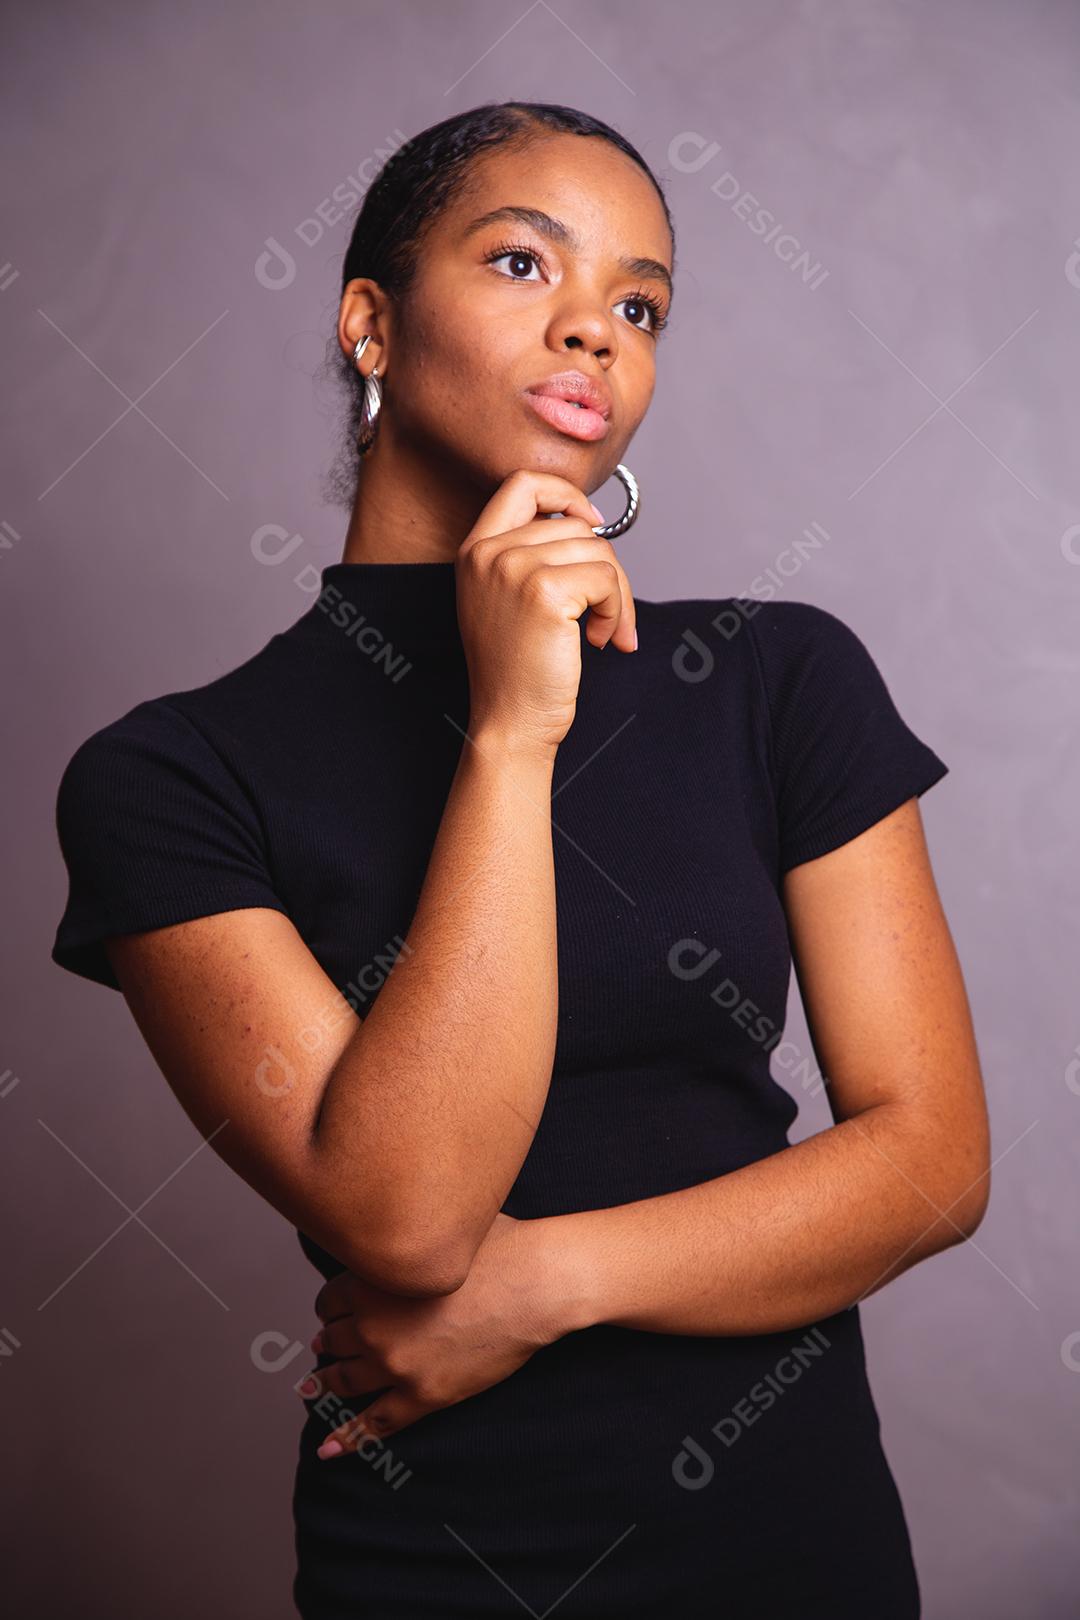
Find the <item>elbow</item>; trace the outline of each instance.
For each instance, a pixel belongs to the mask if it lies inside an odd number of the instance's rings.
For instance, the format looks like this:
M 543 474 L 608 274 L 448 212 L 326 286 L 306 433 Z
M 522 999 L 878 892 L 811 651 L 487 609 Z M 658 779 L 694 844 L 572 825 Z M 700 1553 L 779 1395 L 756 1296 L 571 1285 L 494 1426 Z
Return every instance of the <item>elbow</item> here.
M 980 1226 L 987 1212 L 991 1194 L 992 1164 L 989 1122 L 984 1103 L 978 1118 L 968 1136 L 971 1152 L 962 1187 L 958 1195 L 954 1215 L 963 1232 L 965 1240 L 972 1237 Z
M 963 1217 L 960 1221 L 965 1239 L 973 1237 L 983 1223 L 983 1219 L 989 1204 L 989 1175 L 983 1180 L 984 1193 L 979 1197 L 972 1196 L 963 1210 Z
M 468 1276 L 473 1255 L 465 1254 L 461 1245 L 447 1242 L 421 1241 L 399 1238 L 378 1243 L 348 1244 L 346 1254 L 342 1256 L 349 1269 L 373 1285 L 387 1292 L 420 1298 L 433 1298 L 451 1294 L 461 1287 Z
M 975 1173 L 974 1179 L 969 1176 L 948 1205 L 945 1212 L 954 1229 L 953 1243 L 959 1244 L 971 1238 L 979 1228 L 986 1214 L 989 1202 L 991 1175 L 989 1161 Z
M 974 1118 L 954 1119 L 947 1132 L 935 1119 L 927 1123 L 921 1115 L 917 1117 L 909 1141 L 916 1143 L 916 1154 L 907 1160 L 910 1181 L 921 1190 L 924 1209 L 915 1209 L 913 1217 L 930 1242 L 928 1252 L 961 1244 L 972 1237 L 979 1228 L 987 1212 L 991 1190 L 991 1158 L 988 1120 L 984 1109 Z M 930 1224 L 930 1215 L 924 1212 L 927 1201 L 941 1219 Z

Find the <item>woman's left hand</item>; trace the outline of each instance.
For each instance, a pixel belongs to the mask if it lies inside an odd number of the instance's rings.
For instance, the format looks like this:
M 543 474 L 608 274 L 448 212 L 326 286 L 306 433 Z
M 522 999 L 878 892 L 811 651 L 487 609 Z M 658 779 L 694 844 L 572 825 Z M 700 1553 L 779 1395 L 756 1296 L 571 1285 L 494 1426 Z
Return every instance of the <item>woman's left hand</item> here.
M 333 1363 L 309 1374 L 297 1387 L 303 1397 L 317 1403 L 329 1392 L 340 1399 L 331 1408 L 336 1415 L 343 1402 L 347 1417 L 318 1449 L 321 1457 L 357 1450 L 369 1437 L 381 1440 L 430 1412 L 465 1399 L 510 1376 L 539 1349 L 578 1325 L 580 1304 L 555 1245 L 544 1241 L 548 1223 L 542 1220 L 519 1221 L 500 1212 L 480 1245 L 465 1283 L 450 1295 L 415 1298 L 385 1292 L 351 1272 L 343 1272 L 322 1285 L 314 1307 L 324 1325 L 311 1347 L 336 1358 Z M 357 1396 L 371 1401 L 361 1413 L 347 1411 Z

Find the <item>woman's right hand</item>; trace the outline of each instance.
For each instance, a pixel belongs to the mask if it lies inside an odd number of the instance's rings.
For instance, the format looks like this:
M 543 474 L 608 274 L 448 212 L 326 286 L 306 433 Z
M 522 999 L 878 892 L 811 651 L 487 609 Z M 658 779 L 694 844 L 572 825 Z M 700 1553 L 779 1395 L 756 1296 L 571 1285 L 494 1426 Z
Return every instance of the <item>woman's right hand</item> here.
M 584 633 L 594 646 L 604 648 L 610 640 L 625 653 L 635 650 L 635 614 L 630 584 L 609 540 L 595 536 L 592 525 L 604 521 L 582 490 L 557 475 L 521 470 L 510 475 L 486 504 L 455 558 L 457 611 L 470 682 L 470 733 L 497 734 L 511 745 L 556 750 L 573 722 L 581 674 L 580 615 L 591 609 Z

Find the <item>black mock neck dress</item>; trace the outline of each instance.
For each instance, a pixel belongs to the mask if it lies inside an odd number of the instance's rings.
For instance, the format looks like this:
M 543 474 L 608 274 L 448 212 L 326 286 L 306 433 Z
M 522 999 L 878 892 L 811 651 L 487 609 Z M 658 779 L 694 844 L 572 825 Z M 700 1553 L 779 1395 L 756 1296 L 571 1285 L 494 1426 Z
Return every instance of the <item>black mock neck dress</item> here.
M 552 793 L 560 1015 L 550 1091 L 534 1141 L 503 1208 L 520 1219 L 612 1206 L 704 1182 L 784 1149 L 801 1098 L 823 1083 L 811 1055 L 783 1038 L 791 961 L 780 876 L 848 841 L 947 774 L 947 766 L 902 720 L 878 667 L 857 633 L 825 608 L 784 597 L 638 601 L 639 651 L 597 650 L 585 639 L 577 716 L 556 757 Z M 856 1306 L 793 1330 L 754 1336 L 694 1336 L 595 1326 L 548 1345 L 508 1379 L 389 1436 L 374 1454 L 318 1460 L 315 1449 L 346 1413 L 301 1406 L 295 1483 L 296 1607 L 305 1620 L 513 1620 L 556 1613 L 558 1620 L 911 1620 L 921 1612 L 908 1528 L 881 1442 Z M 101 939 L 242 907 L 280 909 L 363 1019 L 407 936 L 470 716 L 467 671 L 457 622 L 454 563 L 334 563 L 297 577 L 299 616 L 244 662 L 206 685 L 145 700 L 80 744 L 60 780 L 56 822 L 70 887 L 51 957 L 62 967 L 117 990 Z M 343 1265 L 300 1232 L 315 1288 Z

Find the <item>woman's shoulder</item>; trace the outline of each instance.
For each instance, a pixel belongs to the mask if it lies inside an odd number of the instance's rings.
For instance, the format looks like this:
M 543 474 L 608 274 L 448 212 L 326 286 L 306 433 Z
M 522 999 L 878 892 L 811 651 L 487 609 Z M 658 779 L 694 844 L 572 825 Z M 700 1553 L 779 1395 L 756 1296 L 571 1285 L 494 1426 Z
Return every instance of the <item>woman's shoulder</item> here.
M 734 640 L 744 626 L 753 625 L 760 630 L 767 630 L 770 638 L 799 639 L 815 636 L 843 636 L 854 634 L 849 624 L 836 612 L 809 601 L 788 597 L 756 598 L 736 595 L 727 597 L 682 597 L 666 599 L 635 598 L 636 605 L 657 621 L 707 623 L 725 640 Z
M 108 776 L 114 787 L 122 775 L 134 785 L 141 776 L 167 763 L 180 768 L 197 766 L 205 759 L 207 748 L 206 728 L 197 722 L 199 688 L 189 691 L 173 692 L 145 698 L 90 731 L 75 746 L 62 771 L 59 790 L 62 799 L 69 798 L 75 785 L 90 789 Z
M 173 688 L 151 694 L 97 725 L 75 747 L 65 771 L 92 763 L 128 757 L 165 757 L 194 765 L 209 749 L 228 754 L 231 743 L 243 729 L 244 713 L 256 714 L 274 701 L 276 691 L 289 684 L 290 672 L 280 655 L 289 638 L 278 632 L 251 654 L 212 677 L 193 685 Z
M 120 818 L 142 816 L 152 823 L 164 804 L 198 799 L 208 804 L 219 798 L 224 788 L 234 791 L 228 766 L 206 730 L 184 706 L 185 692 L 145 698 L 89 733 L 75 747 L 62 770 L 56 790 L 55 815 L 61 842 L 86 825 L 114 826 Z
M 851 671 L 872 661 L 866 645 L 849 623 L 836 612 L 811 602 L 790 597 L 754 598 L 739 595 L 726 597 L 635 598 L 640 634 L 671 648 L 676 659 L 689 666 L 695 659 L 711 667 L 720 659 L 734 674 L 736 667 L 773 689 L 810 664 L 845 666 Z
M 119 988 L 102 943 L 107 936 L 156 928 L 234 907 L 257 906 L 285 910 L 270 873 L 258 805 L 249 789 L 247 768 L 228 747 L 228 734 L 211 727 L 197 705 L 186 701 L 206 688 L 146 698 L 90 733 L 76 748 L 61 775 L 55 797 L 55 830 L 68 875 L 68 898 L 55 935 L 52 958 L 58 965 L 113 988 Z

